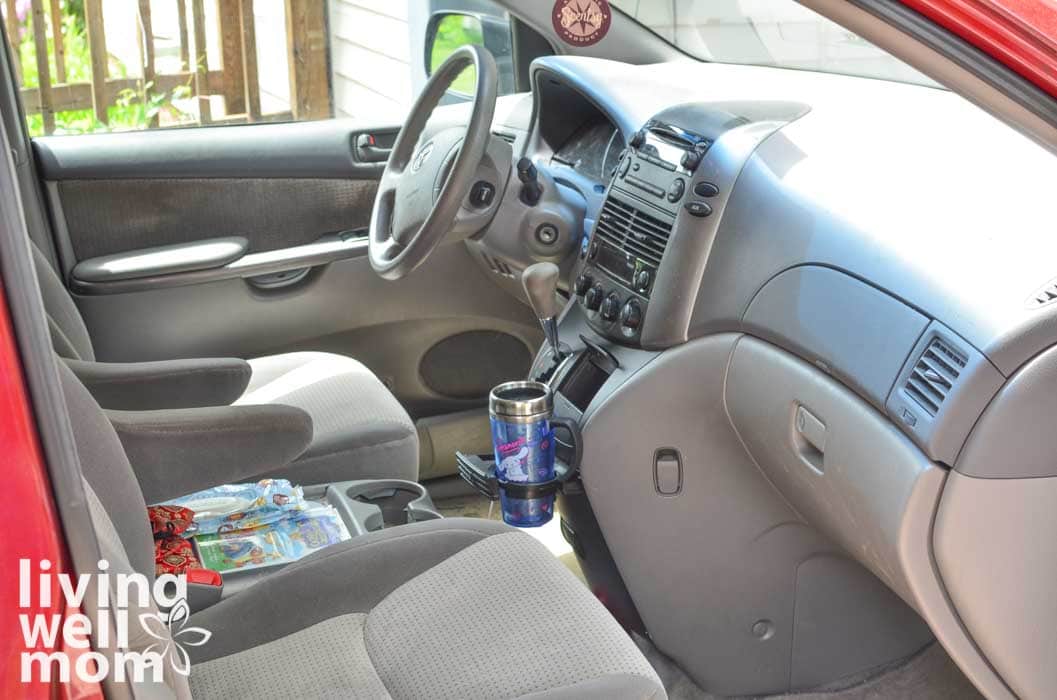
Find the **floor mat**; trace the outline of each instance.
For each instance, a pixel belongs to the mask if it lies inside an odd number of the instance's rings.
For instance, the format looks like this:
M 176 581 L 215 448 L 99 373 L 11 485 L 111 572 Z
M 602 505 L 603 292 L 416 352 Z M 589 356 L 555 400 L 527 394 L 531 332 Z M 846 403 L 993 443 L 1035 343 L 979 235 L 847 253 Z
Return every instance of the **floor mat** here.
M 982 696 L 961 672 L 938 643 L 933 643 L 917 654 L 884 669 L 854 680 L 841 689 L 766 696 L 767 700 L 892 700 L 910 698 L 917 700 L 982 700 Z M 670 659 L 663 654 L 649 641 L 636 635 L 635 641 L 657 671 L 671 700 L 720 700 L 721 696 L 708 693 L 700 687 Z
M 502 519 L 498 503 L 493 503 L 483 496 L 473 494 L 469 495 L 458 495 L 434 499 L 434 506 L 445 517 L 464 517 L 490 519 L 498 521 Z M 584 576 L 570 545 L 565 540 L 560 531 L 560 512 L 557 512 L 555 517 L 546 525 L 536 528 L 525 528 L 521 530 L 539 541 L 583 582 Z

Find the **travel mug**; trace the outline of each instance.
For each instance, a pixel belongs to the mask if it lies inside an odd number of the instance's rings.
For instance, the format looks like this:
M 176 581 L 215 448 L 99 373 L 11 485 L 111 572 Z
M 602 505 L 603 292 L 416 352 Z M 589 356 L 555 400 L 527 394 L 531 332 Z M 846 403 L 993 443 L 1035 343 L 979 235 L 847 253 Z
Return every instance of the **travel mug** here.
M 538 382 L 520 381 L 501 384 L 491 391 L 489 403 L 491 427 L 503 520 L 508 524 L 519 527 L 536 527 L 549 522 L 553 516 L 555 493 L 537 498 L 520 498 L 507 495 L 507 484 L 534 484 L 552 481 L 555 477 L 555 447 L 552 427 L 553 395 L 549 385 Z

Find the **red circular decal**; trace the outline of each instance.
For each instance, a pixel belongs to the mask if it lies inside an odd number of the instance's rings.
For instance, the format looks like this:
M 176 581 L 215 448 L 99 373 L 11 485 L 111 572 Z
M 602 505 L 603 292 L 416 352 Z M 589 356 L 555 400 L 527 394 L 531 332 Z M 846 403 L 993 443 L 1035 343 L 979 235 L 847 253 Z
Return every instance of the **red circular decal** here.
M 607 0 L 557 0 L 552 15 L 553 26 L 557 34 L 567 43 L 574 46 L 589 46 L 597 43 L 607 34 L 611 23 L 611 11 Z

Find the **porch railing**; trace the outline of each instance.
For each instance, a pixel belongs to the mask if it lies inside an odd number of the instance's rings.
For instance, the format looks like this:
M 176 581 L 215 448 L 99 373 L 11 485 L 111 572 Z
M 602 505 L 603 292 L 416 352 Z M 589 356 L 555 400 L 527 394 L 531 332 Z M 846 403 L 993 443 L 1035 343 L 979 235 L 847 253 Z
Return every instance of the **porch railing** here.
M 20 20 L 16 0 L 4 0 L 5 28 L 12 46 L 20 46 L 23 31 L 31 31 L 37 75 L 36 87 L 24 87 L 20 69 L 18 75 L 25 112 L 41 116 L 46 135 L 56 131 L 56 113 L 91 109 L 96 121 L 106 126 L 109 122 L 108 109 L 131 90 L 144 94 L 148 85 L 153 93 L 171 93 L 182 85 L 190 90 L 195 107 L 181 123 L 237 123 L 328 118 L 332 114 L 325 3 L 318 0 L 265 0 L 269 2 L 283 1 L 290 100 L 288 110 L 262 113 L 254 8 L 254 0 L 214 0 L 215 13 L 207 13 L 205 0 L 165 0 L 177 2 L 177 27 L 165 28 L 178 38 L 180 71 L 163 73 L 156 70 L 155 35 L 150 0 L 137 0 L 137 40 L 140 77 L 125 78 L 108 75 L 110 61 L 101 0 L 83 0 L 84 24 L 90 62 L 90 81 L 69 83 L 60 0 L 30 0 L 31 19 Z M 207 24 L 215 21 L 221 65 L 210 66 L 207 54 Z M 214 115 L 212 97 L 223 97 L 223 114 Z M 156 114 L 143 127 L 159 127 Z M 49 61 L 48 42 L 50 32 L 53 50 Z

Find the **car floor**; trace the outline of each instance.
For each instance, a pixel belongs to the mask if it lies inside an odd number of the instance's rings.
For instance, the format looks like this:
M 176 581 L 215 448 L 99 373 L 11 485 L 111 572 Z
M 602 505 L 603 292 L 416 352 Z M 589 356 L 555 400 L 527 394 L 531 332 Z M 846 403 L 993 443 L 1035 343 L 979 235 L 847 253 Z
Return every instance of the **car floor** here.
M 900 700 L 912 698 L 916 700 L 975 700 L 984 698 L 957 667 L 938 643 L 933 642 L 918 653 L 885 667 L 851 678 L 827 688 L 795 693 L 765 696 L 767 700 Z M 719 700 L 724 697 L 704 691 L 680 668 L 649 641 L 635 634 L 636 642 L 660 676 L 670 700 Z
M 909 698 L 916 700 L 974 700 L 983 698 L 957 667 L 938 643 L 933 643 L 912 656 L 829 687 L 812 691 L 759 697 L 771 700 L 891 700 Z M 499 505 L 472 491 L 459 478 L 428 483 L 436 509 L 446 517 L 465 517 L 501 520 Z M 657 649 L 649 640 L 633 634 L 635 640 L 662 680 L 670 700 L 721 700 L 725 697 L 704 691 L 673 661 Z M 555 517 L 546 526 L 522 530 L 541 542 L 583 582 L 584 577 L 573 551 L 561 535 L 559 517 Z

